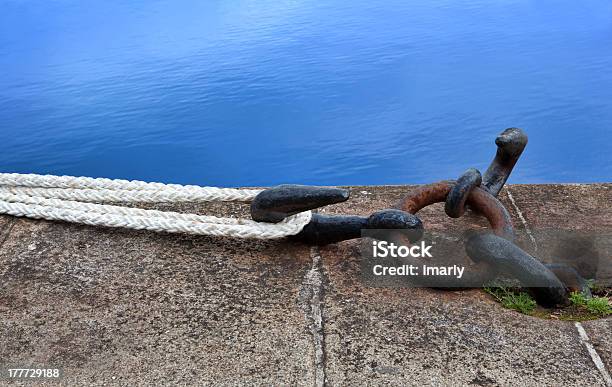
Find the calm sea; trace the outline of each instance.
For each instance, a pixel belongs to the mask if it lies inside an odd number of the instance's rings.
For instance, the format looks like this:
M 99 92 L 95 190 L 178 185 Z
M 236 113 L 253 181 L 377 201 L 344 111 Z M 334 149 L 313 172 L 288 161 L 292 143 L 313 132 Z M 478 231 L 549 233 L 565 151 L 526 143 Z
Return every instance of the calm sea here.
M 423 0 L 401 1 L 289 1 L 277 0 L 237 1 L 66 1 L 3 1 L 0 22 L 0 171 L 99 176 L 206 185 L 234 186 L 291 183 L 335 185 L 421 183 L 453 178 L 471 166 L 484 170 L 495 152 L 494 137 L 511 125 L 525 128 L 531 140 L 510 182 L 519 183 L 612 181 L 612 3 L 608 0 L 570 1 L 439 1 Z

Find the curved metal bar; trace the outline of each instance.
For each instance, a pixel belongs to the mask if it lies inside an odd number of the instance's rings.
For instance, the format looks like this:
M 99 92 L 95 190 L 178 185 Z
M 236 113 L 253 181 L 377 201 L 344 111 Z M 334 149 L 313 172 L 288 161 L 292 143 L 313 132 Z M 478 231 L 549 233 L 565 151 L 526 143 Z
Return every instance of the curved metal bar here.
M 564 305 L 569 305 L 567 289 L 554 273 L 543 264 L 511 242 L 496 235 L 487 233 L 471 235 L 466 242 L 465 249 L 470 258 L 477 262 L 484 261 L 497 266 L 502 274 L 509 274 L 530 290 L 538 303 L 545 306 Z
M 528 137 L 522 129 L 518 128 L 507 128 L 496 138 L 495 142 L 498 148 L 494 159 L 486 171 L 483 177 L 483 187 L 494 196 L 497 196 L 506 182 L 520 156 L 528 142 Z
M 422 237 L 423 231 L 423 225 L 420 219 L 415 215 L 395 209 L 388 209 L 373 213 L 370 217 L 358 216 L 333 215 L 313 214 L 311 222 L 305 226 L 303 230 L 298 234 L 289 238 L 311 244 L 323 245 L 361 237 L 361 231 L 365 229 L 378 230 L 408 230 L 411 242 L 418 240 Z
M 471 168 L 467 170 L 459 177 L 447 196 L 445 203 L 445 211 L 448 216 L 452 218 L 459 218 L 465 213 L 465 204 L 471 191 L 476 187 L 480 186 L 482 179 L 480 172 L 476 168 Z
M 476 187 L 470 192 L 467 198 L 466 204 L 487 218 L 495 234 L 511 241 L 514 240 L 514 233 L 510 215 L 501 202 L 496 198 L 482 188 Z M 431 204 L 439 202 L 445 202 L 448 195 L 452 188 L 454 183 L 447 181 L 440 182 L 419 187 L 408 194 L 399 204 L 399 208 L 412 214 L 416 214 L 421 209 Z

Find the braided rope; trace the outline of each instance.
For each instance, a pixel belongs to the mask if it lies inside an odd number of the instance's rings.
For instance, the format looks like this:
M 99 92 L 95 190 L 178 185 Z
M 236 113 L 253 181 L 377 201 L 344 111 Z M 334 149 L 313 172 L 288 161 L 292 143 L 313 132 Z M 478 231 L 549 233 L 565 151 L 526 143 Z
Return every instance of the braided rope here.
M 0 173 L 0 188 L 9 189 L 16 194 L 24 194 L 30 196 L 41 196 L 49 198 L 55 197 L 67 200 L 74 200 L 94 202 L 105 201 L 144 202 L 213 201 L 250 201 L 263 190 L 208 187 L 200 187 L 202 186 L 155 183 L 114 179 L 64 176 L 8 173 Z
M 164 232 L 170 232 L 243 238 L 274 239 L 297 234 L 310 222 L 312 214 L 308 211 L 291 216 L 276 224 L 256 222 L 252 220 L 233 218 L 225 218 L 165 211 L 152 210 L 94 203 L 111 202 L 149 202 L 228 201 L 250 201 L 263 190 L 190 186 L 122 180 L 100 179 L 81 177 L 23 174 L 0 174 L 0 213 L 28 218 L 66 221 L 96 226 L 117 227 Z
M 0 192 L 23 196 L 29 196 L 95 203 L 96 202 L 132 202 L 149 203 L 172 202 L 230 201 L 249 202 L 262 190 L 251 190 L 229 189 L 210 187 L 203 187 L 199 190 L 190 189 L 184 190 L 174 188 L 162 189 L 128 190 L 124 189 L 66 188 L 16 187 L 0 186 Z

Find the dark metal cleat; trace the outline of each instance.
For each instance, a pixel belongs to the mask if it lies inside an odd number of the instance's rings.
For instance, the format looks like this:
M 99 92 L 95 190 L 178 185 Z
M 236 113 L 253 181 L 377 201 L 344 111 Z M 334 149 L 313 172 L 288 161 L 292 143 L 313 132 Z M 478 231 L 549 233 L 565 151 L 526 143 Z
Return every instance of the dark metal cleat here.
M 311 220 L 300 233 L 289 238 L 312 244 L 322 245 L 355 238 L 360 238 L 362 229 L 388 229 L 409 230 L 410 238 L 421 239 L 423 228 L 421 221 L 414 215 L 396 209 L 389 209 L 373 213 L 370 217 L 358 216 L 312 214 Z M 296 185 L 280 185 L 261 192 L 256 196 L 251 205 L 251 215 L 253 220 L 263 222 L 278 223 L 287 217 L 304 211 L 311 210 L 328 205 L 346 201 L 349 197 L 349 189 Z
M 416 216 L 403 211 L 392 209 L 387 209 L 373 213 L 370 217 L 360 216 L 332 215 L 326 215 L 313 213 L 311 222 L 305 226 L 303 230 L 298 234 L 289 238 L 311 244 L 322 245 L 328 244 L 350 239 L 360 238 L 362 230 L 407 230 L 411 241 L 419 240 L 422 236 L 423 232 L 423 226 L 421 220 Z
M 251 216 L 253 220 L 261 222 L 277 223 L 289 216 L 305 211 L 348 200 L 350 194 L 349 190 L 340 188 L 297 185 L 280 185 L 263 191 L 257 195 L 251 204 Z
M 503 187 L 527 144 L 528 138 L 523 130 L 519 128 L 510 128 L 505 130 L 497 137 L 495 142 L 498 148 L 494 159 L 483 176 L 483 187 L 489 191 L 493 196 L 497 196 Z

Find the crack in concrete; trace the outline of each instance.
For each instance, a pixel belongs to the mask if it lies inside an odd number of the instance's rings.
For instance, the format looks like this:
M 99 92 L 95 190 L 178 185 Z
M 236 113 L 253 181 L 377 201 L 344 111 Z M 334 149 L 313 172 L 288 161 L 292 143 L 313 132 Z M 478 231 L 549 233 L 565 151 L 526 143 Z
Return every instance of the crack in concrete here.
M 589 338 L 585 330 L 580 322 L 576 322 L 575 326 L 579 334 L 579 338 L 582 343 L 586 348 L 592 360 L 597 368 L 601 374 L 604 380 L 607 387 L 612 387 L 612 378 L 606 369 L 604 364 L 601 358 L 591 343 Z
M 532 233 L 522 212 L 517 205 L 511 192 L 507 186 L 505 186 L 506 191 L 509 199 L 511 203 L 516 211 L 521 222 L 525 228 L 525 230 L 528 236 L 532 242 L 534 247 L 534 251 L 537 252 L 538 248 L 538 246 L 535 238 Z
M 323 293 L 324 288 L 320 254 L 317 247 L 311 247 L 310 254 L 312 261 L 311 267 L 304 277 L 298 301 L 301 305 L 306 317 L 313 342 L 315 354 L 314 362 L 315 370 L 315 387 L 322 387 L 326 385 L 326 377 L 325 362 L 326 358 L 324 344 L 325 339 L 324 336 L 322 307 Z
M 575 326 L 578 332 L 580 342 L 585 346 L 591 358 L 591 359 L 602 376 L 607 387 L 612 387 L 612 380 L 601 358 L 591 343 L 589 338 L 581 323 L 576 321 Z M 525 228 L 526 232 L 533 243 L 535 251 L 537 251 L 537 243 L 535 238 L 532 233 L 522 212 L 519 208 L 508 187 L 506 186 L 505 188 L 510 201 L 515 209 L 521 222 Z
M 8 222 L 10 222 L 8 224 L 2 231 L 3 234 L 0 241 L 0 249 L 8 239 L 13 228 L 16 222 L 16 218 L 15 217 L 11 217 Z

